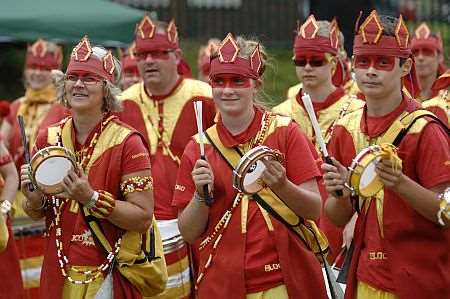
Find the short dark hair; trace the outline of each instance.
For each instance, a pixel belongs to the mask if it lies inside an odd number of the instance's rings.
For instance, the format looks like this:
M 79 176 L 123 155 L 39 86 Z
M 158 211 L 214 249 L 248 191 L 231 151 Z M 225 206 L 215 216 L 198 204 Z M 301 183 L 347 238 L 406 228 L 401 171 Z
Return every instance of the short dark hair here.
M 395 36 L 395 32 L 398 21 L 398 18 L 392 16 L 384 15 L 380 15 L 379 18 L 380 18 L 380 22 L 384 29 L 383 34 L 387 36 Z

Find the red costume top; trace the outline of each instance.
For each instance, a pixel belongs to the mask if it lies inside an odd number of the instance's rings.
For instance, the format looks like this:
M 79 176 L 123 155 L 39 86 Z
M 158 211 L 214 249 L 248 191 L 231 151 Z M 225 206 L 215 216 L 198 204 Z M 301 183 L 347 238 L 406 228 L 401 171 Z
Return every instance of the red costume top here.
M 284 283 L 287 287 L 289 296 L 293 298 L 326 298 L 325 287 L 319 263 L 312 252 L 308 250 L 300 240 L 282 224 L 266 213 L 251 198 L 242 200 L 235 210 L 222 236 L 210 268 L 205 271 L 205 265 L 212 250 L 212 245 L 216 239 L 200 250 L 200 273 L 204 272 L 202 280 L 198 284 L 198 294 L 200 298 L 245 298 L 245 294 L 268 289 Z M 271 148 L 280 150 L 285 156 L 283 165 L 286 169 L 288 178 L 296 185 L 321 176 L 311 151 L 312 145 L 293 122 L 288 117 L 274 116 L 272 125 L 263 144 Z M 233 202 L 237 192 L 232 186 L 232 170 L 216 150 L 209 144 L 205 144 L 205 154 L 214 174 L 214 193 L 215 203 L 210 207 L 208 226 L 200 241 L 212 233 L 216 224 Z M 195 188 L 191 175 L 194 164 L 199 158 L 199 145 L 193 140 L 187 146 L 182 158 L 173 204 L 182 210 L 192 198 Z M 252 140 L 261 129 L 262 111 L 256 109 L 255 117 L 247 130 L 234 137 L 223 125 L 220 118 L 216 128 L 220 140 L 226 148 L 237 146 L 244 152 L 251 146 Z
M 63 146 L 70 148 L 88 148 L 95 133 L 99 133 L 98 140 L 91 158 L 85 170 L 90 184 L 94 190 L 104 190 L 113 195 L 116 200 L 124 200 L 118 187 L 124 175 L 135 172 L 150 169 L 150 162 L 146 145 L 144 140 L 139 133 L 116 119 L 112 119 L 104 126 L 105 117 L 91 132 L 83 146 L 76 144 L 76 133 L 71 119 L 66 120 L 60 125 L 51 127 L 40 132 L 36 144 L 35 151 L 57 143 L 56 132 L 61 131 Z M 62 241 L 65 253 L 69 258 L 70 265 L 83 266 L 97 266 L 103 262 L 106 257 L 102 247 L 94 241 L 80 211 L 80 205 L 74 200 L 67 199 L 62 205 L 61 214 Z M 58 264 L 58 258 L 55 243 L 54 211 L 51 207 L 51 201 L 48 195 L 49 207 L 46 212 L 46 221 L 48 233 L 47 244 L 47 249 L 45 253 L 41 278 L 41 293 L 47 298 L 61 298 L 64 279 Z M 114 298 L 142 298 L 138 291 L 115 268 L 113 272 Z M 124 231 L 105 219 L 96 219 L 100 224 L 107 239 L 113 245 Z M 82 239 L 76 237 L 84 233 L 90 236 Z
M 355 247 L 347 287 L 346 298 L 352 298 L 356 289 L 356 280 L 362 281 L 376 288 L 396 294 L 401 298 L 445 298 L 449 296 L 448 288 L 450 277 L 444 273 L 448 272 L 448 246 L 450 239 L 450 232 L 427 220 L 416 211 L 403 199 L 386 187 L 381 196 L 383 207 L 382 212 L 376 209 L 375 199 L 371 201 L 367 211 L 361 212 L 356 223 L 354 237 Z M 450 160 L 450 140 L 439 125 L 427 119 L 419 119 L 399 145 L 398 153 L 403 162 L 403 172 L 412 179 L 428 189 L 441 184 L 450 182 L 449 164 Z M 420 108 L 415 101 L 405 98 L 397 108 L 386 116 L 378 117 L 368 117 L 365 108 L 349 114 L 339 121 L 328 147 L 332 155 L 345 166 L 350 166 L 352 160 L 360 151 L 376 141 L 390 126 L 393 122 L 407 112 Z

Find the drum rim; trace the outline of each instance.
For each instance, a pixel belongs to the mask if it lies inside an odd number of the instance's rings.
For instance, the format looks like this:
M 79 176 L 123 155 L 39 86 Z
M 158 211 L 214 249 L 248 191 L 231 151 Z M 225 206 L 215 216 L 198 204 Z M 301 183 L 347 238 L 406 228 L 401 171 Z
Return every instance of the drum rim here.
M 239 191 L 246 194 L 253 194 L 259 191 L 264 187 L 261 187 L 258 191 L 252 192 L 245 190 L 244 181 L 245 175 L 250 167 L 254 163 L 259 160 L 267 156 L 271 156 L 276 158 L 276 154 L 274 150 L 269 147 L 264 145 L 260 145 L 252 149 L 242 156 L 237 166 L 233 171 L 233 187 Z
M 31 177 L 33 184 L 43 191 L 47 194 L 51 194 L 52 195 L 60 193 L 65 190 L 60 186 L 60 183 L 53 185 L 47 185 L 37 182 L 36 178 L 36 174 L 37 170 L 42 163 L 47 160 L 51 158 L 60 157 L 65 158 L 70 161 L 75 170 L 77 166 L 75 155 L 68 149 L 64 147 L 60 146 L 50 146 L 42 149 L 36 152 L 33 156 L 30 162 L 30 166 L 32 171 L 32 175 Z M 53 150 L 63 151 L 66 155 L 60 153 L 52 155 L 47 155 L 43 157 L 41 153 L 46 152 L 52 151 Z M 37 165 L 33 165 L 34 162 Z
M 373 190 L 370 192 L 361 192 L 360 185 L 361 180 L 365 169 L 377 158 L 382 154 L 381 147 L 378 145 L 372 145 L 362 150 L 353 160 L 349 169 L 350 172 L 349 177 L 349 182 L 351 187 L 355 190 L 356 194 L 366 197 L 370 197 L 375 195 L 377 193 L 382 189 L 384 185 L 377 176 L 368 186 L 363 189 L 366 190 Z M 367 159 L 364 166 L 361 166 L 361 161 L 365 161 Z M 376 151 L 373 150 L 376 149 Z

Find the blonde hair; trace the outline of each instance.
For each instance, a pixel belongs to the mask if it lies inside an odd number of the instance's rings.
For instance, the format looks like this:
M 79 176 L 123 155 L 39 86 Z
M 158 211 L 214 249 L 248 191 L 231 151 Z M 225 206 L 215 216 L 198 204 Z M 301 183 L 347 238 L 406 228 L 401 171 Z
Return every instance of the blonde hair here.
M 116 82 L 120 82 L 121 70 L 121 66 L 120 62 L 117 58 L 113 57 L 115 67 L 113 77 L 114 83 L 113 83 L 105 79 L 104 90 L 104 102 L 102 108 L 102 112 L 112 112 L 121 110 L 121 104 L 118 98 L 121 93 L 121 89 L 115 85 Z M 62 71 L 58 70 L 52 70 L 52 78 L 56 88 L 56 94 L 57 100 L 61 103 L 67 108 L 71 108 L 65 96 L 65 75 Z M 98 46 L 94 46 L 92 49 L 92 55 L 98 59 L 102 59 L 108 52 L 104 47 Z
M 255 49 L 259 44 L 259 50 L 261 55 L 262 65 L 259 74 L 261 82 L 262 83 L 263 76 L 267 67 L 271 67 L 273 65 L 269 62 L 269 58 L 266 51 L 265 47 L 255 38 L 246 38 L 242 36 L 236 36 L 236 42 L 240 50 L 238 56 L 242 58 L 249 59 Z M 265 110 L 269 109 L 268 108 L 265 103 L 266 101 L 265 99 L 269 97 L 264 91 L 263 88 L 259 88 L 254 100 L 256 105 L 260 107 Z

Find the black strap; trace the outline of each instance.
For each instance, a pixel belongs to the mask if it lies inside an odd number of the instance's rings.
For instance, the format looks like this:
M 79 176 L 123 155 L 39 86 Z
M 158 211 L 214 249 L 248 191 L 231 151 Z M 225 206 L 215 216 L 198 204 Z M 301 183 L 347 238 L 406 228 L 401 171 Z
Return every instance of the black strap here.
M 450 135 L 450 128 L 441 120 L 436 116 L 434 115 L 427 114 L 425 115 L 420 115 L 413 119 L 409 125 L 405 128 L 402 129 L 396 137 L 392 144 L 397 147 L 398 147 L 401 142 L 411 128 L 415 123 L 418 120 L 424 117 L 428 117 L 432 119 L 436 122 L 445 130 L 448 135 Z

